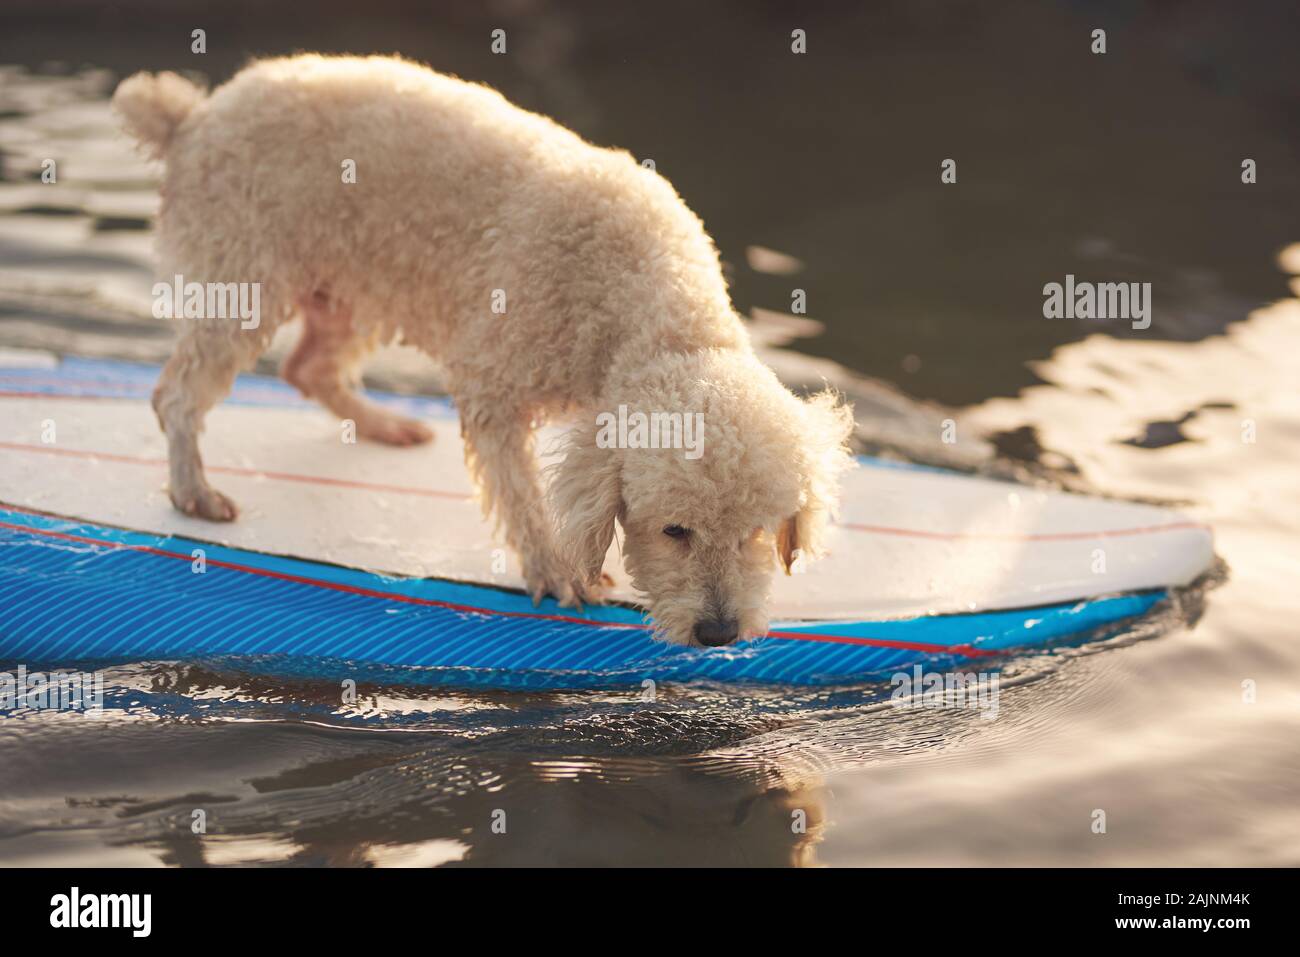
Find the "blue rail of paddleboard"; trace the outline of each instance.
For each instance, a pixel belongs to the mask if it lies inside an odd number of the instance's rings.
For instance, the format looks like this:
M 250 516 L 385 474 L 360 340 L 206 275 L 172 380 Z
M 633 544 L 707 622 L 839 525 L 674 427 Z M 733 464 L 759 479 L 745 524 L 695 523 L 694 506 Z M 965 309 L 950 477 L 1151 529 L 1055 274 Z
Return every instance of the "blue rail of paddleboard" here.
M 64 358 L 53 368 L 0 366 L 0 394 L 11 393 L 73 397 L 149 400 L 161 370 L 158 365 L 120 360 L 85 358 L 70 356 Z M 316 408 L 318 403 L 304 398 L 291 386 L 276 377 L 243 373 L 237 379 L 226 402 L 230 404 L 290 408 Z M 435 418 L 454 417 L 455 412 L 450 399 L 368 391 L 368 396 L 398 411 L 415 416 Z
M 826 685 L 860 680 L 924 661 L 970 658 L 962 649 L 990 652 L 1041 646 L 1145 613 L 1166 594 L 1152 591 L 1028 609 L 886 621 L 776 623 L 772 627 L 793 637 L 767 637 L 724 649 L 690 649 L 654 641 L 638 611 L 616 606 L 573 612 L 548 601 L 535 610 L 527 596 L 504 590 L 440 580 L 388 578 L 363 571 L 47 517 L 0 507 L 0 658 L 25 662 L 120 661 L 240 656 L 273 671 L 275 659 L 318 662 L 322 673 L 354 663 L 410 667 L 431 683 L 547 688 L 618 687 L 650 679 Z

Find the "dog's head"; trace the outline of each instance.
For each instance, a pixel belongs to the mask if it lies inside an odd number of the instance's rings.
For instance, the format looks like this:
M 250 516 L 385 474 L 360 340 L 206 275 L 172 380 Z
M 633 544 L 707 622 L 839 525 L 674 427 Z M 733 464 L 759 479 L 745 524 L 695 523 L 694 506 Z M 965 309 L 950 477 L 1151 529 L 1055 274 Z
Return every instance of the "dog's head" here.
M 559 545 L 581 581 L 595 583 L 618 524 L 624 529 L 623 555 L 634 586 L 643 596 L 660 636 L 676 643 L 718 646 L 762 634 L 767 630 L 767 603 L 773 573 L 780 567 L 788 574 L 820 555 L 842 472 L 853 463 L 845 445 L 852 428 L 852 411 L 828 391 L 803 401 L 784 388 L 769 369 L 746 354 L 739 362 L 735 351 L 708 351 L 694 354 L 661 356 L 647 363 L 595 416 L 571 429 L 564 442 L 564 460 L 553 467 L 550 495 Z

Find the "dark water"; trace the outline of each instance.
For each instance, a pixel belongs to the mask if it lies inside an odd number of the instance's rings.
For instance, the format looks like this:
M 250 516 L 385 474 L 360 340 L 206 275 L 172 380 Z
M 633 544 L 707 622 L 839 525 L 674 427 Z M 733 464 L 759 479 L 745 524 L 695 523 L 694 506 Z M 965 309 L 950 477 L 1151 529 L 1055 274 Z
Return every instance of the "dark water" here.
M 105 101 L 117 78 L 142 67 L 199 70 L 218 83 L 251 54 L 300 50 L 397 51 L 494 86 L 596 139 L 653 159 L 705 219 L 730 265 L 737 306 L 755 313 L 766 356 L 792 384 L 828 378 L 856 399 L 863 445 L 1132 498 L 1175 501 L 1213 527 L 1224 564 L 1214 589 L 1194 589 L 1154 616 L 1074 647 L 1004 662 L 999 715 L 891 709 L 884 684 L 814 691 L 667 686 L 651 702 L 630 691 L 537 695 L 436 690 L 377 673 L 344 705 L 334 683 L 260 676 L 238 661 L 144 662 L 110 668 L 103 716 L 27 710 L 0 715 L 0 863 L 240 864 L 811 864 L 1038 863 L 1215 865 L 1300 863 L 1300 651 L 1294 583 L 1300 571 L 1300 404 L 1295 387 L 1300 330 L 1297 21 L 1293 4 L 1259 4 L 1227 17 L 1213 4 L 903 4 L 809 14 L 779 3 L 576 8 L 547 3 L 323 6 L 312 19 L 251 4 L 10 4 L 0 33 L 0 347 L 161 360 L 171 333 L 147 316 L 155 178 L 116 132 Z M 1042 285 L 1065 277 L 1153 283 L 1152 328 L 1042 318 Z M 417 356 L 387 352 L 368 374 L 373 385 L 433 390 L 437 373 Z M 782 321 L 794 287 L 806 289 L 812 325 Z M 1107 28 L 1109 53 L 1088 54 L 1088 31 Z M 510 53 L 491 56 L 487 33 L 507 28 Z M 958 422 L 959 446 L 941 445 L 936 421 Z M 939 185 L 939 161 L 958 159 L 958 185 Z M 209 53 L 189 54 L 189 30 L 208 29 Z M 788 53 L 792 28 L 808 30 L 809 54 Z M 59 161 L 59 184 L 39 183 L 42 159 Z M 1259 183 L 1240 183 L 1241 158 L 1257 160 Z M 1096 809 L 1107 811 L 1107 834 L 1091 832 Z M 763 248 L 797 259 L 790 273 Z

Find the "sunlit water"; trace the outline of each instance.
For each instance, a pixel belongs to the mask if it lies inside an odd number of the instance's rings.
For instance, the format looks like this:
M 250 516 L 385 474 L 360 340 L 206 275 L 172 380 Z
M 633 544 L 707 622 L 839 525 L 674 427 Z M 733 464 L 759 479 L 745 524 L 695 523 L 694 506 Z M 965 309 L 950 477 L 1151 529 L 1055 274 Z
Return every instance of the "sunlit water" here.
M 1124 497 L 1175 502 L 1214 528 L 1222 568 L 1151 616 L 1070 646 L 999 662 L 1003 681 L 995 719 L 972 711 L 895 709 L 886 683 L 817 690 L 666 685 L 649 701 L 637 691 L 533 694 L 434 690 L 375 671 L 346 705 L 335 682 L 269 677 L 236 660 L 141 662 L 107 668 L 107 706 L 100 717 L 26 709 L 0 715 L 0 863 L 429 865 L 461 863 L 923 864 L 927 863 L 1300 864 L 1300 644 L 1297 640 L 1300 410 L 1295 388 L 1300 332 L 1300 300 L 1287 299 L 1196 343 L 1120 341 L 1099 335 L 1061 347 L 1034 368 L 1044 385 L 955 412 L 957 450 L 938 442 L 937 410 L 837 366 L 775 349 L 785 332 L 816 328 L 770 319 L 758 327 L 771 359 L 789 380 L 827 375 L 857 398 L 864 444 Z M 156 202 L 152 177 L 117 136 L 102 97 L 111 78 L 94 73 L 40 80 L 14 70 L 3 75 L 4 182 L 0 182 L 0 345 L 159 360 L 167 351 L 170 331 L 144 316 L 150 272 L 147 226 Z M 374 381 L 428 387 L 437 381 L 418 357 L 385 355 Z M 988 437 L 1019 436 L 1016 464 L 990 460 Z M 56 153 L 64 181 L 55 192 L 35 179 L 46 153 Z M 1294 252 L 1282 266 L 1300 274 Z

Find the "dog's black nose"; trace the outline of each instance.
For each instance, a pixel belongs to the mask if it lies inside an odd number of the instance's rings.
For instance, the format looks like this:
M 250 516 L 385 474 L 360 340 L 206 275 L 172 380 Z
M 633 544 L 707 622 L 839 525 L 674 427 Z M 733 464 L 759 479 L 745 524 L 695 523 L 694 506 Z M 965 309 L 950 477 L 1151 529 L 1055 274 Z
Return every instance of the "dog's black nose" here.
M 699 622 L 695 625 L 694 634 L 697 641 L 704 646 L 713 647 L 725 646 L 736 640 L 738 633 L 738 622 L 734 619 L 708 619 Z

